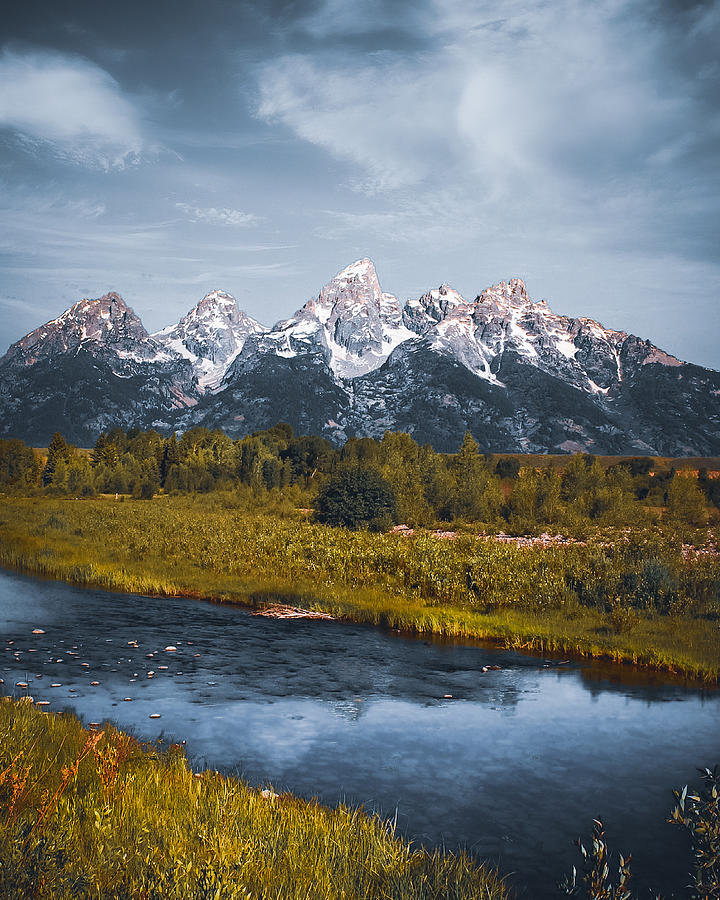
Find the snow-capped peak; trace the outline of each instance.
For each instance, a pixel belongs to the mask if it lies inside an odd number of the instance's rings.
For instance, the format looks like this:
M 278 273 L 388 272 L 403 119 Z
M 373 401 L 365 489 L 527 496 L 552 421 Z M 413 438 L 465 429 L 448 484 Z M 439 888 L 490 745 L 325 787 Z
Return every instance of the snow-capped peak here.
M 30 333 L 10 347 L 4 359 L 7 363 L 12 360 L 30 366 L 42 359 L 74 351 L 84 345 L 94 344 L 102 347 L 103 351 L 121 357 L 135 357 L 139 359 L 147 359 L 154 356 L 157 350 L 138 317 L 117 293 L 110 292 L 97 299 L 83 299 L 74 304 L 59 316 Z
M 234 297 L 226 291 L 212 290 L 176 324 L 157 332 L 153 337 L 161 346 L 191 362 L 201 387 L 208 390 L 218 385 L 228 367 L 241 350 L 248 336 L 266 331 L 265 327 L 240 310 Z
M 352 263 L 339 272 L 332 281 L 343 280 L 350 282 L 360 280 L 372 280 L 377 281 L 377 277 L 373 262 L 368 258 L 362 258 Z
M 291 318 L 277 323 L 272 330 L 253 344 L 253 350 L 259 352 L 272 352 L 285 358 L 314 352 L 321 354 L 335 375 L 342 378 L 351 378 L 371 371 L 379 367 L 398 344 L 417 336 L 403 325 L 401 304 L 394 295 L 382 292 L 373 263 L 370 259 L 365 258 L 356 261 L 339 272 L 322 288 L 317 297 L 310 300 Z
M 400 303 L 394 295 L 382 292 L 374 265 L 370 259 L 364 258 L 351 264 L 336 275 L 322 290 L 314 303 L 306 305 L 306 309 L 313 311 L 323 324 L 324 337 L 329 353 L 329 364 L 335 374 L 344 377 L 354 377 L 379 367 L 398 344 L 414 336 L 402 323 L 402 311 Z
M 134 331 L 138 329 L 144 329 L 139 319 L 118 294 L 110 292 L 97 299 L 82 299 L 63 312 L 59 317 L 46 324 L 43 328 L 55 327 L 63 330 L 68 334 L 74 334 L 83 339 L 92 339 L 107 340 L 109 334 L 121 334 L 129 328 Z
M 532 303 L 523 280 L 519 278 L 512 278 L 507 282 L 503 281 L 482 291 L 476 299 L 475 304 L 491 304 L 500 309 L 517 309 Z
M 188 316 L 193 315 L 196 317 L 212 315 L 219 311 L 225 313 L 228 317 L 233 318 L 238 311 L 236 299 L 232 295 L 225 291 L 221 290 L 213 290 L 205 295 L 201 301 L 188 313 Z
M 456 310 L 471 311 L 471 305 L 463 298 L 461 294 L 443 282 L 439 288 L 431 290 L 418 299 L 411 299 L 407 301 L 403 310 L 403 319 L 407 327 L 416 333 L 423 335 Z

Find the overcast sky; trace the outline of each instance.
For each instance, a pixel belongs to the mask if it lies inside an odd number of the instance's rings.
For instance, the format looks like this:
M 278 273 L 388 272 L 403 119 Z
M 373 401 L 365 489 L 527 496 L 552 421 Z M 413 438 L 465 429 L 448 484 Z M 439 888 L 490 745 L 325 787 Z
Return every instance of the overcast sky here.
M 374 260 L 383 288 L 406 300 L 446 281 L 470 298 L 497 281 L 523 276 L 534 299 L 546 298 L 555 312 L 596 317 L 605 325 L 637 333 L 686 360 L 720 368 L 720 2 L 677 0 L 260 0 L 126 0 L 122 3 L 30 0 L 5 6 L 0 32 L 0 350 L 81 298 L 116 290 L 153 330 L 174 322 L 212 288 L 228 289 L 251 315 L 268 324 L 290 314 L 349 262 L 367 255 Z

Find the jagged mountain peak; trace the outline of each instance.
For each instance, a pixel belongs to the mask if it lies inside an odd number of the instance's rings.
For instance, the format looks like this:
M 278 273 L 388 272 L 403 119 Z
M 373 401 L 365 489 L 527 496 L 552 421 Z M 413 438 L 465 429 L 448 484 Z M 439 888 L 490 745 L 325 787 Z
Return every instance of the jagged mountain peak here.
M 95 299 L 82 299 L 74 304 L 59 316 L 36 329 L 11 346 L 3 359 L 3 363 L 20 363 L 25 366 L 31 366 L 41 359 L 75 351 L 82 345 L 96 344 L 101 348 L 118 356 L 134 353 L 146 357 L 156 352 L 157 348 L 150 350 L 147 345 L 149 336 L 140 319 L 117 293 L 111 292 Z
M 370 307 L 379 309 L 382 293 L 374 265 L 370 259 L 364 258 L 349 265 L 333 277 L 321 290 L 317 298 L 306 304 L 305 309 L 325 322 L 333 315 L 336 319 L 346 314 L 368 316 Z
M 296 315 L 306 311 L 324 320 L 332 312 L 336 303 L 348 300 L 358 303 L 378 303 L 382 295 L 376 271 L 373 262 L 368 258 L 363 258 L 352 263 L 336 274 L 320 291 L 318 296 L 308 301 Z
M 241 351 L 249 335 L 262 333 L 268 329 L 239 309 L 235 297 L 222 289 L 208 292 L 176 325 L 169 326 L 153 335 L 153 339 L 169 352 L 178 355 L 192 364 L 201 390 L 212 390 L 218 386 L 229 366 Z
M 187 315 L 197 314 L 196 315 L 209 313 L 219 309 L 226 311 L 230 316 L 238 309 L 237 302 L 233 295 L 221 289 L 215 289 L 206 294 Z
M 689 453 L 704 455 L 720 452 L 720 374 L 685 364 L 641 338 L 605 327 L 591 318 L 556 315 L 544 301 L 533 301 L 522 278 L 501 281 L 468 301 L 446 282 L 402 306 L 393 294 L 383 293 L 372 260 L 363 257 L 341 270 L 293 316 L 268 330 L 241 311 L 231 293 L 211 290 L 176 324 L 150 337 L 131 308 L 114 291 L 94 300 L 82 300 L 11 347 L 0 363 L 0 435 L 33 435 L 37 443 L 59 428 L 78 440 L 89 440 L 114 423 L 169 429 L 220 425 L 238 436 L 283 420 L 302 432 L 324 433 L 336 441 L 354 433 L 380 436 L 385 429 L 406 431 L 443 449 L 453 449 L 466 427 L 491 450 Z
M 502 281 L 482 291 L 475 300 L 475 304 L 491 304 L 502 307 L 515 309 L 532 304 L 536 306 L 547 306 L 542 303 L 538 304 L 533 302 L 528 293 L 524 280 L 520 278 L 513 278 L 508 281 Z
M 425 335 L 440 322 L 456 311 L 471 311 L 471 306 L 460 293 L 453 289 L 446 283 L 442 283 L 439 288 L 433 289 L 423 295 L 418 299 L 408 299 L 403 310 L 403 321 L 408 328 L 420 335 Z
M 370 259 L 364 257 L 344 268 L 323 287 L 317 297 L 308 301 L 292 318 L 277 323 L 270 333 L 260 340 L 257 348 L 260 352 L 269 351 L 286 358 L 309 353 L 322 356 L 334 375 L 343 378 L 352 378 L 378 368 L 398 344 L 417 335 L 407 329 L 402 321 L 402 306 L 394 295 L 382 292 L 374 265 Z
M 240 309 L 234 296 L 223 290 L 218 289 L 208 292 L 176 325 L 169 326 L 157 333 L 161 335 L 196 324 L 204 323 L 202 327 L 215 327 L 219 328 L 238 325 L 252 331 L 265 328 Z
M 374 264 L 371 259 L 365 257 L 354 262 L 347 266 L 336 275 L 333 280 L 344 280 L 350 282 L 357 282 L 365 280 L 377 280 L 377 276 Z
M 101 319 L 111 322 L 127 319 L 140 323 L 140 320 L 119 294 L 112 292 L 108 292 L 99 298 L 93 299 L 84 298 L 74 304 L 56 318 L 47 323 L 43 328 L 54 324 L 59 326 L 68 325 L 72 326 L 86 320 Z

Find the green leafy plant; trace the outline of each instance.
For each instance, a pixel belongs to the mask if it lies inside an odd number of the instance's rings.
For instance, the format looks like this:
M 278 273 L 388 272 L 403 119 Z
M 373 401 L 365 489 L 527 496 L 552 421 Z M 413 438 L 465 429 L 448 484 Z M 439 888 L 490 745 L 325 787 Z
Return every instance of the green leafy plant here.
M 631 900 L 632 895 L 629 888 L 631 875 L 630 868 L 631 857 L 624 858 L 620 853 L 617 868 L 617 881 L 611 870 L 610 854 L 605 838 L 604 828 L 601 820 L 595 818 L 590 845 L 587 849 L 579 838 L 576 843 L 583 859 L 583 871 L 580 883 L 577 870 L 573 865 L 571 877 L 567 877 L 558 887 L 566 896 L 583 897 L 587 900 Z
M 704 785 L 698 793 L 688 793 L 688 787 L 673 792 L 676 800 L 676 805 L 668 822 L 685 827 L 691 834 L 695 866 L 691 876 L 693 880 L 692 885 L 695 891 L 694 897 L 704 900 L 711 898 L 720 898 L 720 775 L 717 764 L 713 769 L 699 769 Z

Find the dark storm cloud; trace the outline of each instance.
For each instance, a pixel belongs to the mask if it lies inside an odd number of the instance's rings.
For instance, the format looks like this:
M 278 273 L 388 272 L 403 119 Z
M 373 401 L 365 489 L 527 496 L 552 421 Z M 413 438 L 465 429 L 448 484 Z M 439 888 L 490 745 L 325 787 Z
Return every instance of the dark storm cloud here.
M 592 315 L 654 339 L 679 355 L 717 365 L 720 217 L 720 62 L 720 1 L 641 0 L 494 0 L 300 0 L 296 2 L 167 2 L 110 4 L 83 2 L 16 4 L 5 12 L 0 77 L 0 197 L 6 226 L 0 241 L 0 324 L 10 341 L 80 295 L 118 289 L 157 327 L 175 319 L 209 287 L 226 287 L 265 322 L 289 312 L 353 257 L 373 255 L 388 289 L 411 294 L 448 278 L 471 296 L 491 282 L 516 273 L 563 312 Z M 677 315 L 679 293 L 687 312 Z

